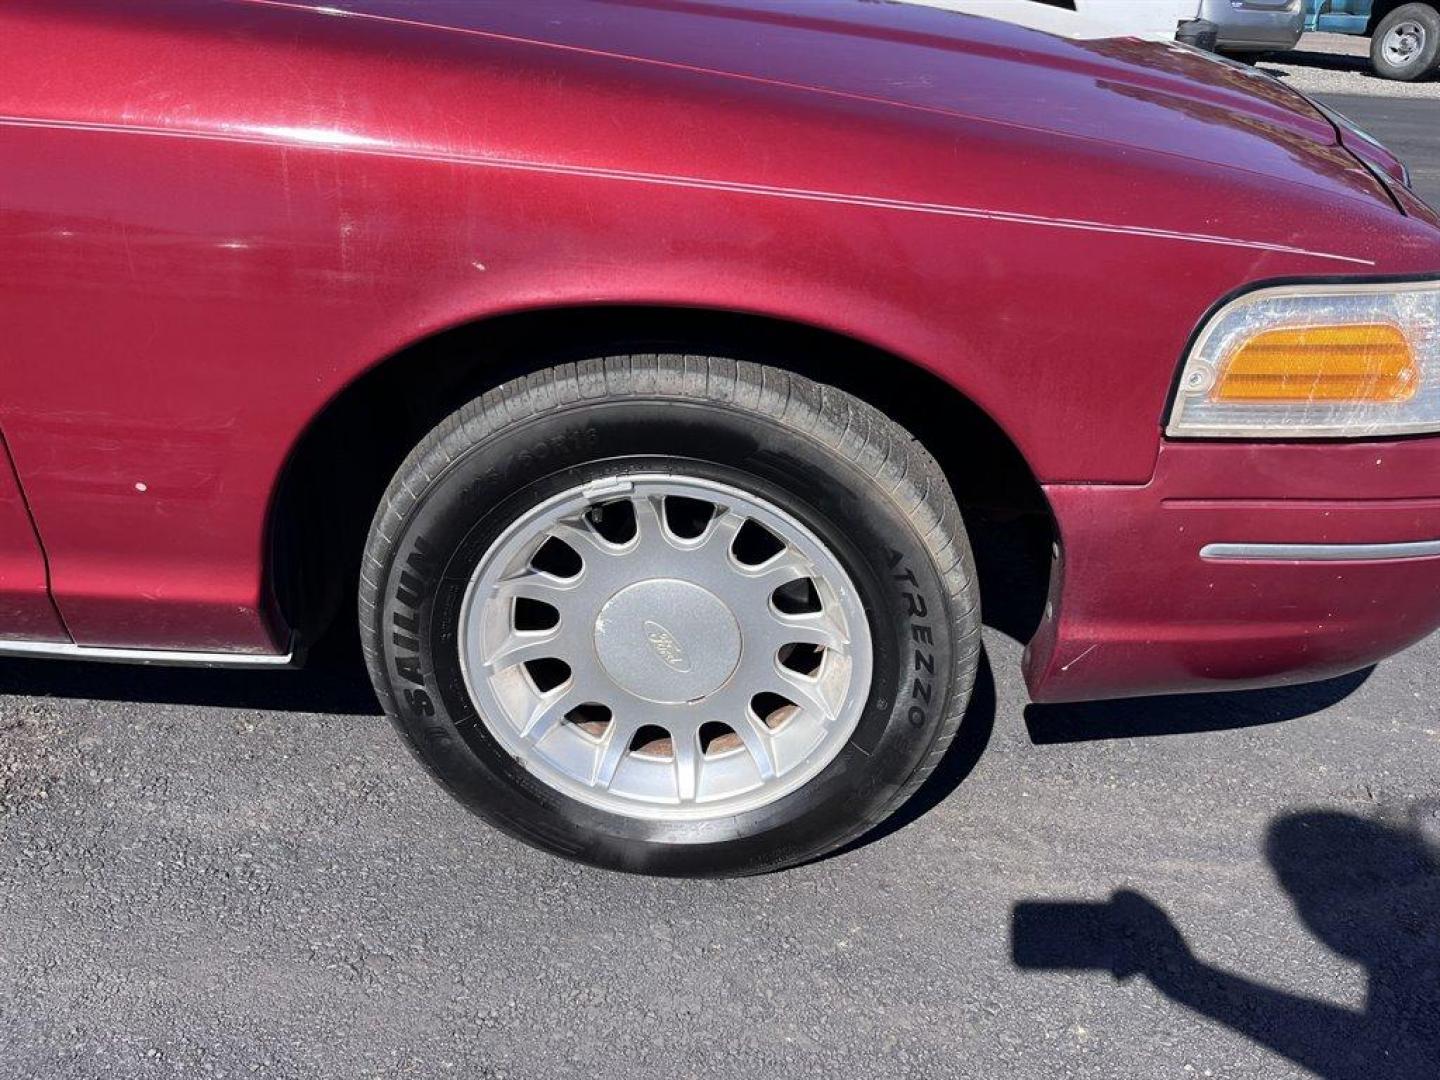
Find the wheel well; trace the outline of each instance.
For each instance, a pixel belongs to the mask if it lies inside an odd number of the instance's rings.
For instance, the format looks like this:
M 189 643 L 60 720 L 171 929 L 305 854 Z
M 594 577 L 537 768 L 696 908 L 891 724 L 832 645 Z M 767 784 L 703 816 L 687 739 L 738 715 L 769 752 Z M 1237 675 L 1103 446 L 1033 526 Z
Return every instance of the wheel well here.
M 1366 33 L 1373 36 L 1380 22 L 1394 10 L 1409 3 L 1417 2 L 1417 0 L 1377 0 L 1372 7 Z M 1418 0 L 1432 7 L 1440 11 L 1440 5 L 1431 0 Z
M 315 641 L 344 601 L 354 595 L 369 523 L 387 485 L 406 454 L 431 428 L 464 403 L 507 380 L 562 362 L 629 353 L 673 352 L 707 354 L 777 365 L 855 394 L 884 411 L 917 436 L 940 462 L 962 506 L 978 560 L 987 622 L 1020 639 L 1029 639 L 1044 604 L 1054 532 L 1045 498 L 1019 451 L 994 421 L 953 387 L 917 366 L 867 344 L 828 331 L 758 316 L 690 309 L 626 307 L 588 307 L 507 315 L 466 325 L 427 338 L 391 356 L 349 386 L 311 423 L 291 454 L 271 508 L 269 576 L 283 615 L 304 641 Z

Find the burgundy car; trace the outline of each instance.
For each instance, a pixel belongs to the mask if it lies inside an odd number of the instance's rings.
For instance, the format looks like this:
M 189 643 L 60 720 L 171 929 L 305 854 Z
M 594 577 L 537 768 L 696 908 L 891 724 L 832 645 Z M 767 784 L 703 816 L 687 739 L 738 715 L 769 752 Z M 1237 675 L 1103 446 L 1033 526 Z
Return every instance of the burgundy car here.
M 980 658 L 980 585 L 966 521 L 1006 510 L 1041 516 L 1041 613 L 1023 671 L 1036 702 L 1267 685 L 1346 673 L 1405 647 L 1440 625 L 1440 219 L 1407 189 L 1404 167 L 1370 140 L 1271 78 L 1175 44 L 1069 39 L 949 10 L 857 0 L 334 0 L 9 0 L 0 9 L 0 630 L 6 655 L 217 665 L 286 666 L 357 603 L 363 648 L 380 700 L 423 763 L 477 814 L 529 843 L 604 866 L 663 873 L 744 873 L 796 863 L 849 842 L 892 813 L 931 773 L 959 728 Z

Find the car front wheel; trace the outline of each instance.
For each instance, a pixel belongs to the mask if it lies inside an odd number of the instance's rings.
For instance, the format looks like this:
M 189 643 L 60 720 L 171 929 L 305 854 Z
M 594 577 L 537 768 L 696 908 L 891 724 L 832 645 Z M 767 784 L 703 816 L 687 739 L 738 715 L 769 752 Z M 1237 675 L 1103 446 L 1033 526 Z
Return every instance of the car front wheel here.
M 451 416 L 416 446 L 391 483 L 370 533 L 359 608 L 368 664 L 382 702 L 417 754 L 456 797 L 487 820 L 531 844 L 582 861 L 629 871 L 698 875 L 751 873 L 803 862 L 858 837 L 898 807 L 935 767 L 964 714 L 978 656 L 978 613 L 971 555 L 956 504 L 935 461 L 902 428 L 850 395 L 777 369 L 713 358 L 634 356 L 560 366 L 500 387 Z

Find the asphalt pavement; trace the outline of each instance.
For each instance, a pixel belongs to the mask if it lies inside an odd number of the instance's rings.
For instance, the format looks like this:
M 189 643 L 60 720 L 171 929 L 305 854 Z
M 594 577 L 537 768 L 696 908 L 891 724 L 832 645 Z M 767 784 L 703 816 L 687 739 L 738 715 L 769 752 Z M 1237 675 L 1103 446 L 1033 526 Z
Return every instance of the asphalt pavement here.
M 1411 173 L 1412 188 L 1432 206 L 1440 207 L 1440 85 L 1436 85 L 1436 99 L 1409 99 L 1351 94 L 1318 94 L 1318 98 L 1386 144 L 1388 148 L 1405 162 Z
M 744 881 L 657 881 L 582 868 L 530 850 L 481 825 L 424 776 L 376 711 L 363 675 L 342 648 L 302 673 L 223 673 L 18 662 L 0 663 L 0 1077 L 716 1077 L 1427 1077 L 1440 1075 L 1440 638 L 1433 638 L 1374 670 L 1324 684 L 1273 691 L 1068 707 L 1028 708 L 1017 675 L 1020 645 L 989 629 L 987 675 L 943 774 L 887 836 L 799 870 Z M 1392 135 L 1435 198 L 1440 144 L 1432 101 L 1336 102 L 1382 138 Z

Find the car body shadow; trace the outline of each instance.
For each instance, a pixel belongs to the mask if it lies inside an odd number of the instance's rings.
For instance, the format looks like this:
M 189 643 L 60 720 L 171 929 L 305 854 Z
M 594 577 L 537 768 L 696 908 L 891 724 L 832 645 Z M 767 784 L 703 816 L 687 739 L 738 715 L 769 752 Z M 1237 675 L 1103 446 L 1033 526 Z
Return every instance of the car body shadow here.
M 339 634 L 322 640 L 310 651 L 303 668 L 279 670 L 180 668 L 58 660 L 5 659 L 0 664 L 0 694 L 50 698 L 187 705 L 236 709 L 378 717 L 383 714 L 365 671 L 357 638 Z
M 1369 669 L 1321 682 L 1269 689 L 1168 696 L 1060 705 L 1029 705 L 1025 711 L 1025 722 L 1033 743 L 1048 744 L 1230 730 L 1300 719 L 1333 705 L 1357 690 L 1375 669 Z M 997 709 L 996 685 L 987 652 L 982 649 L 974 690 L 956 738 L 933 773 L 904 805 L 874 829 L 831 854 L 844 854 L 883 839 L 908 826 L 948 799 L 976 767 L 994 731 Z
M 1440 1075 L 1440 853 L 1419 828 L 1421 818 L 1435 815 L 1434 805 L 1419 803 L 1409 807 L 1409 821 L 1399 823 L 1328 810 L 1305 811 L 1278 817 L 1269 828 L 1264 852 L 1304 927 L 1322 944 L 1365 968 L 1368 984 L 1363 1006 L 1355 1010 L 1267 985 L 1198 958 L 1166 912 L 1140 893 L 1121 889 L 1105 901 L 1026 901 L 1013 906 L 1010 925 L 1012 960 L 1022 970 L 1056 972 L 1107 972 L 1118 981 L 1140 976 L 1172 1000 L 1328 1080 L 1396 1080 Z
M 1357 672 L 1322 681 L 1267 689 L 1163 696 L 1068 704 L 1027 706 L 1023 717 L 1031 740 L 1037 745 L 1230 730 L 1294 720 L 1326 709 L 1358 690 L 1374 670 L 1373 666 Z
M 947 799 L 971 773 L 984 753 L 994 728 L 997 698 L 993 673 L 986 650 L 981 649 L 973 691 L 955 738 L 936 768 L 915 793 L 893 813 L 863 836 L 840 849 L 836 854 L 852 851 L 887 837 L 915 821 Z
M 1303 49 L 1296 49 L 1288 51 L 1268 53 L 1255 65 L 1261 70 L 1271 74 L 1285 76 L 1285 72 L 1272 70 L 1264 65 L 1270 63 L 1310 67 L 1328 71 L 1351 72 L 1372 75 L 1368 55 L 1331 52 L 1320 52 Z
M 1373 70 L 1368 55 L 1319 52 L 1299 49 L 1281 53 L 1269 53 L 1256 63 L 1256 69 L 1277 78 L 1288 79 L 1291 73 L 1270 65 L 1279 64 L 1337 72 L 1354 73 L 1366 79 L 1384 83 L 1389 82 Z M 1440 80 L 1440 74 L 1430 72 L 1413 81 L 1420 83 Z

